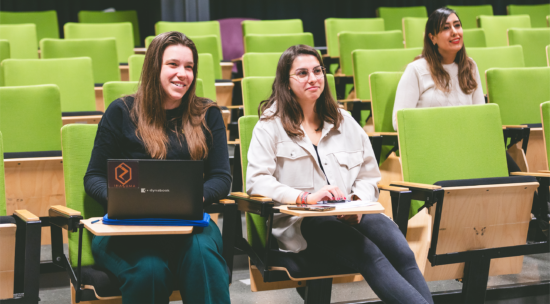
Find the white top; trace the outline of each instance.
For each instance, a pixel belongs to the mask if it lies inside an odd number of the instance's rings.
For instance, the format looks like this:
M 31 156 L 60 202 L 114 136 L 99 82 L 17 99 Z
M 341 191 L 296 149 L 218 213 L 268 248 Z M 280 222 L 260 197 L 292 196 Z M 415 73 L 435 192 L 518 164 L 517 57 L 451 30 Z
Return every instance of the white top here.
M 472 94 L 464 94 L 460 87 L 458 77 L 458 65 L 455 63 L 442 65 L 450 76 L 450 92 L 444 92 L 436 88 L 427 62 L 423 57 L 409 64 L 405 70 L 401 78 L 397 88 L 393 112 L 393 124 L 394 130 L 397 130 L 397 111 L 401 109 L 410 108 L 438 107 L 447 106 L 455 106 L 485 104 L 485 100 L 482 91 L 480 76 L 477 67 L 474 61 L 474 77 L 477 83 L 477 87 Z
M 353 195 L 357 196 L 363 201 L 377 201 L 378 197 L 377 183 L 381 177 L 372 147 L 368 136 L 355 120 L 346 111 L 340 110 L 344 118 L 338 129 L 333 129 L 333 124 L 325 122 L 317 148 L 326 176 L 319 165 L 316 152 L 311 141 L 306 135 L 300 139 L 292 139 L 286 134 L 279 117 L 269 120 L 260 120 L 255 126 L 248 153 L 248 164 L 246 178 L 247 193 L 266 196 L 271 198 L 278 204 L 295 204 L 298 195 L 303 191 L 314 193 L 327 185 L 327 178 L 331 185 L 337 185 L 348 199 Z M 280 213 L 273 216 L 273 234 L 278 241 L 281 251 L 298 252 L 306 249 L 307 244 L 301 233 L 300 227 L 303 217 L 293 216 Z M 270 113 L 272 108 L 265 112 Z

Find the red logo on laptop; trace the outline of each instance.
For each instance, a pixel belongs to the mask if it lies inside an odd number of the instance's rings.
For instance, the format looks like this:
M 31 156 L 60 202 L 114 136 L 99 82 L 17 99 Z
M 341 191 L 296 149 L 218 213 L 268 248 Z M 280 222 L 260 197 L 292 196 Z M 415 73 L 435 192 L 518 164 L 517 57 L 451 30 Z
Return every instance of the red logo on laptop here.
M 122 163 L 116 167 L 115 170 L 115 178 L 120 184 L 125 185 L 130 181 L 132 180 L 132 168 L 127 165 L 128 164 Z
M 139 165 L 138 161 L 130 160 L 118 161 L 114 160 L 108 162 L 108 188 L 137 188 L 139 185 Z

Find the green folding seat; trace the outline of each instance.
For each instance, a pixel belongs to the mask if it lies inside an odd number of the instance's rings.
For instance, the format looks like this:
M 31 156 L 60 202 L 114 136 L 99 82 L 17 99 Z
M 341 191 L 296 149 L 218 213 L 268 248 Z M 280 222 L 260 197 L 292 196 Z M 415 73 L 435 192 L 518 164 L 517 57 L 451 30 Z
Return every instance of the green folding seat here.
M 243 55 L 243 71 L 244 77 L 261 76 L 274 76 L 276 73 L 277 65 L 282 53 L 247 53 Z
M 0 87 L 4 86 L 4 79 L 1 62 L 6 59 L 10 58 L 10 45 L 8 40 L 0 39 Z
M 330 57 L 340 57 L 338 41 L 338 34 L 342 32 L 373 32 L 384 31 L 384 19 L 380 18 L 327 18 L 325 21 L 325 29 L 327 53 Z
M 403 39 L 404 37 L 405 48 L 414 48 L 423 47 L 424 43 L 424 34 L 426 25 L 428 18 L 420 17 L 406 17 L 402 19 Z
M 218 52 L 218 47 L 219 43 L 218 41 L 219 37 L 212 35 L 206 36 L 189 36 L 194 43 L 197 49 L 197 53 L 206 53 L 211 54 L 213 62 L 213 67 L 215 79 L 222 79 L 222 69 L 220 63 L 222 59 L 223 54 Z
M 379 7 L 377 10 L 377 16 L 383 18 L 385 23 L 385 30 L 402 30 L 402 19 L 406 17 L 428 17 L 427 10 L 425 6 L 416 6 L 414 7 Z
M 546 52 L 547 66 L 550 66 L 550 45 L 546 46 Z
M 36 37 L 37 45 L 41 39 L 48 38 L 58 39 L 60 37 L 58 24 L 57 13 L 54 9 L 48 11 L 26 12 L 14 12 L 0 11 L 0 24 L 36 24 Z
M 6 86 L 23 86 L 47 84 L 56 84 L 59 88 L 61 99 L 61 108 L 62 112 L 79 112 L 96 111 L 94 84 L 92 69 L 92 63 L 90 57 L 82 57 L 80 58 L 48 59 L 8 59 L 3 62 L 4 77 Z M 32 77 L 29 77 L 29 71 L 32 71 Z
M 525 67 L 525 63 L 522 48 L 521 46 L 513 46 L 507 47 L 506 47 L 467 48 L 467 55 L 476 62 L 480 76 L 483 93 L 486 94 L 487 92 L 485 77 L 487 70 L 493 68 L 506 68 Z
M 133 55 L 128 58 L 129 74 L 129 81 L 138 81 L 140 80 L 141 72 L 143 67 L 145 56 L 146 55 L 137 54 Z
M 244 37 L 244 45 L 245 53 L 251 52 L 262 53 L 283 52 L 291 46 L 302 44 L 314 47 L 313 35 L 310 33 L 298 33 L 296 34 L 249 34 Z
M 145 47 L 148 48 L 151 43 L 156 36 L 147 36 L 145 39 Z
M 548 102 L 545 102 L 540 105 L 544 137 L 546 153 L 546 159 L 548 166 L 547 170 L 550 170 L 550 101 L 546 101 Z
M 511 28 L 531 28 L 530 17 L 527 15 L 520 15 L 516 16 L 479 16 L 478 19 L 480 28 L 484 29 L 485 33 L 486 42 L 488 47 L 504 46 L 508 46 L 507 39 L 507 30 Z
M 550 4 L 546 4 L 530 5 L 511 5 L 513 4 L 507 6 L 508 15 L 529 15 L 531 20 L 531 27 L 546 27 L 546 17 L 550 12 Z
M 117 55 L 116 42 L 115 38 L 104 38 L 100 39 L 44 39 L 40 42 L 41 50 L 41 58 L 46 59 L 81 57 L 90 57 L 92 61 L 93 74 L 95 83 L 100 84 L 111 81 L 119 81 L 121 79 Z
M 213 101 L 217 101 L 217 100 L 214 71 L 214 65 L 213 60 L 211 54 L 199 54 L 199 61 L 197 77 L 202 79 L 203 83 L 204 97 L 211 99 Z
M 118 63 L 127 63 L 129 56 L 134 55 L 134 43 L 132 23 L 128 22 L 114 23 L 99 23 L 95 24 L 91 23 L 87 24 L 81 23 L 75 23 L 68 22 L 64 26 L 65 39 L 79 39 L 102 38 L 110 38 L 114 37 L 116 39 L 118 58 Z
M 211 21 L 189 22 L 172 22 L 160 21 L 155 24 L 155 34 L 157 35 L 166 32 L 172 31 L 176 31 L 180 32 L 184 34 L 192 39 L 197 36 L 206 36 L 213 35 L 217 37 L 218 49 L 219 58 L 222 58 L 221 54 L 223 54 L 221 42 L 221 37 L 220 26 L 218 21 Z
M 245 20 L 241 22 L 242 26 L 243 38 L 250 34 L 294 34 L 303 33 L 303 25 L 301 19 L 287 19 L 285 20 Z
M 445 7 L 455 10 L 461 22 L 463 29 L 473 29 L 477 28 L 477 17 L 481 15 L 493 16 L 493 9 L 492 5 L 482 5 L 466 6 L 448 5 Z
M 550 28 L 535 28 L 531 29 L 508 29 L 508 41 L 510 46 L 515 45 L 522 45 L 524 57 L 526 67 L 542 67 L 547 66 L 545 47 L 550 44 Z
M 134 46 L 141 46 L 141 41 L 139 27 L 138 16 L 136 10 L 126 10 L 124 11 L 105 12 L 101 11 L 79 11 L 78 18 L 80 23 L 111 23 L 128 22 L 132 23 L 133 32 L 134 38 Z
M 19 59 L 38 59 L 38 46 L 36 32 L 36 24 L 16 24 L 14 25 L 0 25 L 0 39 L 9 41 L 10 53 L 10 58 Z
M 108 82 L 103 85 L 103 95 L 105 107 L 106 111 L 110 104 L 117 99 L 127 95 L 135 94 L 137 92 L 139 83 L 138 81 L 111 81 L 113 82 Z
M 464 29 L 463 32 L 463 40 L 464 44 L 467 48 L 474 47 L 486 47 L 487 45 L 485 35 L 485 31 L 482 29 Z
M 353 75 L 352 53 L 354 50 L 367 49 L 404 49 L 402 32 L 399 30 L 393 30 L 391 31 L 364 33 L 352 33 L 344 32 L 339 34 L 340 58 L 340 65 L 342 74 L 347 75 Z

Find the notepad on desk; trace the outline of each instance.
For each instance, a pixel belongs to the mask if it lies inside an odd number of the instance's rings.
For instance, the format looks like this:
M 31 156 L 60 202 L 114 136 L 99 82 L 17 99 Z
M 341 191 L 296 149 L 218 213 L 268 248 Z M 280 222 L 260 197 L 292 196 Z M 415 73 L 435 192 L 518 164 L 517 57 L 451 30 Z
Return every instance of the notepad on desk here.
M 326 203 L 320 204 L 318 205 L 324 206 L 328 206 L 335 207 L 336 210 L 349 209 L 349 208 L 366 207 L 371 206 L 377 203 L 378 202 L 367 202 L 359 200 L 355 200 L 357 201 L 351 201 L 343 203 Z

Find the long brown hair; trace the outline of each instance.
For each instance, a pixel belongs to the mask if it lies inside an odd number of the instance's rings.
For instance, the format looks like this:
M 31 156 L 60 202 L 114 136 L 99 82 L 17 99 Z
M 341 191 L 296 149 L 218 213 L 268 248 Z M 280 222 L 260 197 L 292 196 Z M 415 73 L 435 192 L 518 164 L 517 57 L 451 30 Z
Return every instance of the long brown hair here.
M 262 101 L 259 106 L 258 111 L 259 116 L 274 104 L 276 104 L 276 108 L 274 113 L 262 118 L 268 120 L 278 116 L 280 117 L 283 127 L 290 138 L 303 137 L 304 133 L 300 127 L 303 120 L 304 116 L 301 106 L 295 98 L 294 93 L 289 89 L 290 85 L 290 70 L 295 59 L 301 55 L 311 55 L 316 57 L 322 67 L 323 65 L 322 58 L 314 48 L 304 45 L 295 45 L 287 49 L 280 58 L 277 66 L 276 77 L 272 87 L 272 93 L 269 99 Z M 324 78 L 324 89 L 317 101 L 315 105 L 315 111 L 321 121 L 319 129 L 323 128 L 324 122 L 328 122 L 334 124 L 334 128 L 339 128 L 343 118 L 330 92 L 325 73 Z
M 442 57 L 438 50 L 437 44 L 433 44 L 428 34 L 436 35 L 443 30 L 447 19 L 452 13 L 459 17 L 454 10 L 444 7 L 436 10 L 430 15 L 426 25 L 424 39 L 424 45 L 422 55 L 426 60 L 430 68 L 431 75 L 437 88 L 446 92 L 450 92 L 450 77 L 443 67 L 442 62 Z M 477 87 L 477 83 L 474 77 L 475 66 L 473 62 L 467 55 L 464 43 L 456 56 L 454 61 L 458 66 L 458 76 L 460 88 L 464 94 L 471 94 Z
M 205 98 L 196 97 L 195 93 L 198 65 L 198 52 L 193 42 L 183 34 L 179 32 L 172 31 L 161 34 L 155 37 L 147 50 L 140 79 L 140 83 L 131 111 L 131 117 L 136 126 L 136 136 L 143 141 L 147 153 L 156 159 L 165 159 L 167 155 L 167 147 L 169 143 L 168 135 L 165 130 L 168 124 L 163 103 L 166 93 L 161 85 L 160 76 L 164 51 L 169 45 L 180 45 L 190 48 L 193 54 L 193 72 L 194 78 L 187 92 L 183 97 L 180 107 L 184 107 L 181 123 L 181 127 L 176 125 L 174 130 L 181 142 L 184 136 L 187 141 L 189 152 L 193 160 L 205 159 L 208 155 L 208 147 L 203 129 L 210 132 L 204 118 L 207 109 L 216 105 Z

